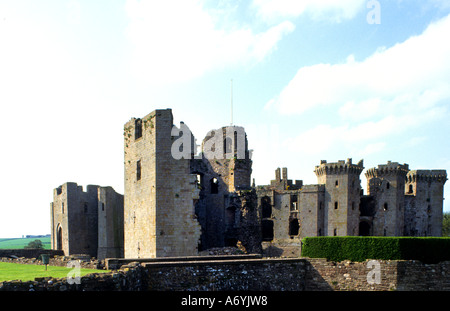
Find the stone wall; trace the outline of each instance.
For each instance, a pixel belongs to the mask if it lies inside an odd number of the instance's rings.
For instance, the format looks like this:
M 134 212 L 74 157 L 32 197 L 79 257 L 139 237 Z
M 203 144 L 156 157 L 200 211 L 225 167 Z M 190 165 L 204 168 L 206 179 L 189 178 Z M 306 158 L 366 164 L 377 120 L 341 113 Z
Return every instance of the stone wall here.
M 0 258 L 3 257 L 13 257 L 11 256 L 17 257 L 32 258 L 36 258 L 40 256 L 42 254 L 47 254 L 51 256 L 61 256 L 65 253 L 61 250 L 39 249 L 0 249 Z
M 450 262 L 442 262 L 438 264 L 426 264 L 416 261 L 385 261 L 381 260 L 361 262 L 331 262 L 324 259 L 290 258 L 276 259 L 243 259 L 191 261 L 156 261 L 140 264 L 136 262 L 129 263 L 118 270 L 103 274 L 93 274 L 82 277 L 80 284 L 69 284 L 66 279 L 40 279 L 28 282 L 13 281 L 0 283 L 0 290 L 23 291 L 70 291 L 74 290 L 95 291 L 107 290 L 134 291 L 138 290 L 155 291 L 180 290 L 203 290 L 212 291 L 216 290 L 289 291 L 390 291 L 394 290 L 405 291 L 450 291 Z

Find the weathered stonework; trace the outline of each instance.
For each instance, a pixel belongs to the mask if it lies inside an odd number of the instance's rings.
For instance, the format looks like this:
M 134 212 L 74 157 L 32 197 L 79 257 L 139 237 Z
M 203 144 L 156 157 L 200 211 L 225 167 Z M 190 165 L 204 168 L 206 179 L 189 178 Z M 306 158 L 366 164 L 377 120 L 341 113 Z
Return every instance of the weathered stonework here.
M 82 187 L 74 183 L 68 182 L 55 189 L 53 193 L 54 198 L 51 204 L 51 245 L 52 249 L 63 250 L 66 255 L 77 254 L 88 254 L 94 257 L 102 258 L 113 255 L 118 256 L 123 256 L 123 239 L 121 235 L 123 220 L 123 196 L 117 193 L 110 187 L 102 187 L 94 185 L 88 185 L 85 193 Z M 106 219 L 108 213 L 111 218 Z
M 355 165 L 350 159 L 329 163 L 323 159 L 314 169 L 318 184 L 304 185 L 302 180 L 289 180 L 287 168 L 277 168 L 269 185 L 259 186 L 251 185 L 252 162 L 245 129 L 239 126 L 226 126 L 210 131 L 203 140 L 199 155 L 195 138 L 182 121 L 179 127 L 173 125 L 172 109 L 155 110 L 142 118 L 133 118 L 124 125 L 125 196 L 118 194 L 110 187 L 88 186 L 86 193 L 76 183 L 67 183 L 54 190 L 54 200 L 51 206 L 52 248 L 63 250 L 67 255 L 81 253 L 102 258 L 112 257 L 147 258 L 197 255 L 199 251 L 223 247 L 238 247 L 249 253 L 262 253 L 267 256 L 300 257 L 301 239 L 308 236 L 441 236 L 443 204 L 443 186 L 447 179 L 446 170 L 422 170 L 410 171 L 408 165 L 390 161 L 367 170 L 368 193 L 364 196 L 361 186 L 360 175 L 364 168 L 362 160 Z
M 141 119 L 133 119 L 124 125 L 125 159 L 125 185 L 124 224 L 125 258 L 158 257 L 189 255 L 196 255 L 201 232 L 194 210 L 194 200 L 198 199 L 199 191 L 196 185 L 196 176 L 190 174 L 190 162 L 186 159 L 175 160 L 171 154 L 172 143 L 177 137 L 172 135 L 173 117 L 170 109 L 156 110 L 148 115 Z

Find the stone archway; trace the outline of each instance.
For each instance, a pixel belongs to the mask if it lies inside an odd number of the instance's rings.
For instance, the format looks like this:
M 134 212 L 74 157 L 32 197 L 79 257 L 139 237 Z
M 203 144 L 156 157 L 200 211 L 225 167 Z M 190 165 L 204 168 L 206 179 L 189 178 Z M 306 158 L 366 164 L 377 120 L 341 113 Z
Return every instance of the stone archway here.
M 371 224 L 366 221 L 361 221 L 359 224 L 359 236 L 370 236 L 371 234 Z
M 61 225 L 58 225 L 57 230 L 57 234 L 56 249 L 59 250 L 63 250 L 63 234 L 62 230 Z

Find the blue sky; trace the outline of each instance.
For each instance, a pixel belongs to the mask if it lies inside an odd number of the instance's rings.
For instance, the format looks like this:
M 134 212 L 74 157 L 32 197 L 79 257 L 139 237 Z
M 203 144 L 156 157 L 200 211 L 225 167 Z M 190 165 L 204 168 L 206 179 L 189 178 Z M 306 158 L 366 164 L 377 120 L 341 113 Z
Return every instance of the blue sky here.
M 305 183 L 317 183 L 312 169 L 323 159 L 330 162 L 352 158 L 356 162 L 363 158 L 366 169 L 391 161 L 409 164 L 411 169 L 450 169 L 449 133 L 450 69 L 450 2 L 443 0 L 336 0 L 164 1 L 1 0 L 0 5 L 0 129 L 2 140 L 0 192 L 1 198 L 0 237 L 17 237 L 23 234 L 44 234 L 50 232 L 50 205 L 53 189 L 70 180 L 84 186 L 88 184 L 110 185 L 123 194 L 123 126 L 131 117 L 141 117 L 156 109 L 172 108 L 176 124 L 183 120 L 200 142 L 209 130 L 230 124 L 230 80 L 233 79 L 234 124 L 245 127 L 253 154 L 253 176 L 258 184 L 269 184 L 277 167 L 288 167 L 290 179 L 303 179 Z M 379 4 L 379 24 L 368 23 L 368 18 L 374 11 L 373 1 Z M 363 189 L 366 184 L 364 172 L 361 176 Z M 450 211 L 447 199 L 444 210 Z M 444 193 L 450 193 L 448 182 Z

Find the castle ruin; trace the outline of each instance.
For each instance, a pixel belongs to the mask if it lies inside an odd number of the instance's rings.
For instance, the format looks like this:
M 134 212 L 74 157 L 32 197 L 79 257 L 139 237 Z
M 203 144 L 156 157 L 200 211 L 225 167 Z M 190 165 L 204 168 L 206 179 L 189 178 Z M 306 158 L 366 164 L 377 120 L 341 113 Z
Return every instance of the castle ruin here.
M 87 186 L 86 192 L 75 183 L 66 183 L 54 190 L 54 198 L 51 204 L 52 248 L 64 250 L 66 255 L 84 253 L 100 259 L 109 257 L 147 258 L 197 255 L 199 251 L 217 247 L 241 245 L 248 253 L 261 253 L 267 256 L 300 257 L 301 238 L 310 236 L 441 236 L 443 207 L 443 187 L 447 179 L 446 170 L 409 170 L 408 165 L 390 161 L 366 171 L 367 195 L 361 188 L 360 175 L 364 169 L 362 160 L 355 164 L 349 159 L 332 163 L 322 160 L 314 169 L 318 184 L 304 185 L 302 180 L 289 180 L 287 168 L 277 168 L 271 184 L 261 186 L 251 185 L 252 160 L 244 127 L 228 126 L 210 131 L 202 142 L 200 154 L 196 154 L 196 140 L 182 121 L 178 128 L 174 124 L 171 108 L 154 111 L 142 118 L 133 118 L 124 125 L 124 149 L 125 195 L 117 194 L 111 187 Z

